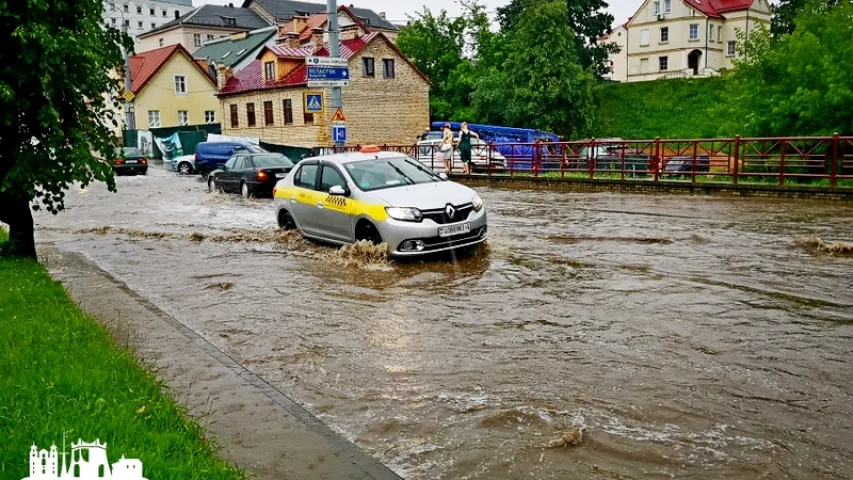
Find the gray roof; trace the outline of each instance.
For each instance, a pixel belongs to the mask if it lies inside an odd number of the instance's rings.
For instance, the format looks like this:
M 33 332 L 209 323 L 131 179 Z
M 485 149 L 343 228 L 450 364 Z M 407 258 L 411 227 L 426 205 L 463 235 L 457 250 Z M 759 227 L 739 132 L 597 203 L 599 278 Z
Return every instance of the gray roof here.
M 305 15 L 309 15 L 326 12 L 326 4 L 288 0 L 245 0 L 242 7 L 246 8 L 254 2 L 262 7 L 278 19 L 289 19 L 294 16 Z M 370 27 L 396 31 L 398 27 L 384 19 L 378 14 L 372 10 L 363 8 L 359 8 L 348 5 L 349 9 Z
M 185 6 L 191 6 L 193 5 L 192 0 L 157 0 L 164 3 L 166 3 L 175 4 Z
M 228 28 L 236 30 L 254 30 L 266 27 L 271 25 L 265 19 L 250 9 L 213 5 L 207 5 L 201 6 L 178 18 L 162 25 L 141 35 L 145 36 L 182 25 L 204 26 L 211 27 Z
M 230 37 L 225 39 L 217 40 L 207 43 L 193 54 L 193 57 L 197 59 L 205 59 L 209 62 L 229 67 L 233 67 L 250 55 L 263 45 L 277 33 L 276 27 L 269 27 L 251 32 L 244 39 L 236 40 L 231 40 Z

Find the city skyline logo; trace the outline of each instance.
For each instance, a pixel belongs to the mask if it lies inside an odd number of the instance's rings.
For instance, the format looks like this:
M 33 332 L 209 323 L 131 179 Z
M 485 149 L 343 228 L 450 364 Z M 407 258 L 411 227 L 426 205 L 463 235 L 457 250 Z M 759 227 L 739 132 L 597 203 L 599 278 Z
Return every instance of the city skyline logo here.
M 143 463 L 137 459 L 129 459 L 122 456 L 119 461 L 110 465 L 107 456 L 107 443 L 101 443 L 98 438 L 94 443 L 83 442 L 80 438 L 77 443 L 72 443 L 70 454 L 66 452 L 64 434 L 63 437 L 63 447 L 61 453 L 55 444 L 51 445 L 50 449 L 39 449 L 35 444 L 31 445 L 29 456 L 29 475 L 21 480 L 132 480 L 148 480 L 143 477 Z

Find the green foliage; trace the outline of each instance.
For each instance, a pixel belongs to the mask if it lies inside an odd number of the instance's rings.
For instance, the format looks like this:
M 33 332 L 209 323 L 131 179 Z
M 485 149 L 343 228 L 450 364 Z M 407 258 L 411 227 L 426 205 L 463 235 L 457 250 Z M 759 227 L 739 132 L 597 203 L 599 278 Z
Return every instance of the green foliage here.
M 656 137 L 667 138 L 708 138 L 716 135 L 733 136 L 739 132 L 732 130 L 720 132 L 718 106 L 728 101 L 724 90 L 725 82 L 721 77 L 707 78 L 662 80 L 645 82 L 604 84 L 596 87 L 597 119 L 593 134 L 598 138 L 651 139 Z
M 742 37 L 734 71 L 727 80 L 727 94 L 731 100 L 719 112 L 720 118 L 726 120 L 721 127 L 725 130 L 736 130 L 745 135 L 776 136 L 797 135 L 829 135 L 836 132 L 846 135 L 853 133 L 853 59 L 853 3 L 845 2 L 833 6 L 817 1 L 808 4 L 795 20 L 795 31 L 791 34 L 773 38 L 768 30 L 762 27 L 752 32 L 748 41 Z
M 166 395 L 154 372 L 139 367 L 129 352 L 117 349 L 102 326 L 81 312 L 69 299 L 61 284 L 52 280 L 43 267 L 34 261 L 0 259 L 0 431 L 4 432 L 4 440 L 0 449 L 0 470 L 3 478 L 19 479 L 27 476 L 29 447 L 35 442 L 40 448 L 48 448 L 55 442 L 61 449 L 62 434 L 66 432 L 68 441 L 94 441 L 96 437 L 108 444 L 112 462 L 121 454 L 143 460 L 145 478 L 163 480 L 233 480 L 246 478 L 244 473 L 230 467 L 215 455 L 215 448 L 206 441 L 203 430 L 185 411 Z
M 781 0 L 776 4 L 771 6 L 773 14 L 771 32 L 774 37 L 793 33 L 795 26 L 795 19 L 800 13 L 804 11 L 808 3 L 808 0 Z M 828 6 L 833 6 L 838 4 L 838 0 L 821 0 L 822 3 Z
M 115 30 L 102 28 L 102 0 L 23 0 L 0 2 L 0 29 L 5 37 L 0 55 L 0 140 L 0 196 L 37 200 L 36 209 L 41 205 L 55 213 L 64 208 L 63 190 L 73 182 L 107 181 L 110 189 L 114 189 L 111 165 L 96 159 L 92 152 L 104 152 L 111 157 L 115 144 L 109 127 L 117 124 L 103 95 L 115 89 L 115 82 L 107 73 L 122 63 L 121 45 L 132 48 L 131 40 Z

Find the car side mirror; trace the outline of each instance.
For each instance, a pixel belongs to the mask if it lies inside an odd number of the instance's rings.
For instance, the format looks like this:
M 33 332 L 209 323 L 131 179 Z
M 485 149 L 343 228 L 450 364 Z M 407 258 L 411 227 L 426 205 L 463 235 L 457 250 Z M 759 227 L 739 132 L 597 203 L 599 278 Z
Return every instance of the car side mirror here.
M 345 196 L 347 195 L 347 191 L 343 187 L 339 185 L 335 185 L 330 188 L 329 193 L 330 195 L 337 196 Z
M 442 172 L 438 174 L 439 178 L 440 178 L 445 181 L 449 179 L 448 178 L 447 174 L 443 172 Z

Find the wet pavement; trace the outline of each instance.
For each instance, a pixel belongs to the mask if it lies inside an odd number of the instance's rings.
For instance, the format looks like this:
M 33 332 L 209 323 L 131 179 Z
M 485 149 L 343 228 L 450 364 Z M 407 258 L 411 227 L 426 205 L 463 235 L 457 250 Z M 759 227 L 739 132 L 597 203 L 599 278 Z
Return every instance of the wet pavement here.
M 181 177 L 152 167 L 147 177 L 120 177 L 115 195 L 100 185 L 69 192 L 65 213 L 37 216 L 37 238 L 64 250 L 81 252 L 312 412 L 335 430 L 408 479 L 719 478 L 853 478 L 853 373 L 848 365 L 853 345 L 853 258 L 816 254 L 801 246 L 804 239 L 853 240 L 853 205 L 771 200 L 558 193 L 479 189 L 490 214 L 490 241 L 472 257 L 419 263 L 364 262 L 357 256 L 276 233 L 271 201 L 210 193 L 197 177 Z

